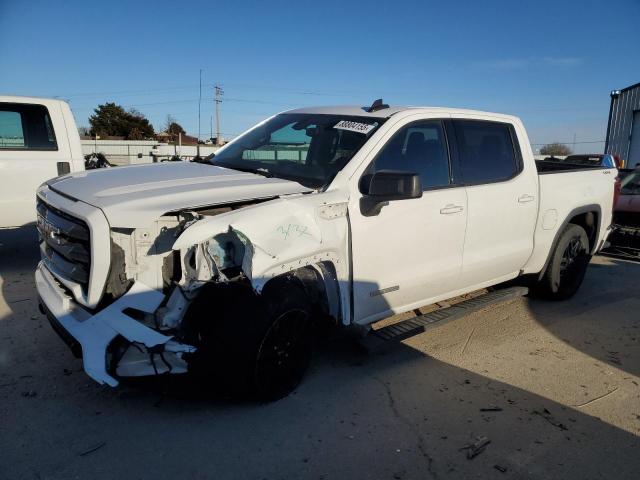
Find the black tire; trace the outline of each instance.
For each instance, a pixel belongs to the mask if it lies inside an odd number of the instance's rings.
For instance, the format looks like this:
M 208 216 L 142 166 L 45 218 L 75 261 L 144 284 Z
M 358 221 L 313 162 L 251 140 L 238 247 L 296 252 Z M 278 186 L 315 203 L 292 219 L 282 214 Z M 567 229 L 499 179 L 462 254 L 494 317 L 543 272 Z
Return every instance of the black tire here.
M 589 242 L 586 232 L 581 226 L 574 224 L 568 224 L 564 229 L 554 250 L 546 270 L 542 278 L 536 286 L 536 291 L 544 297 L 553 300 L 564 300 L 573 296 L 582 284 L 591 256 L 589 252 Z
M 303 286 L 293 278 L 269 282 L 260 296 L 256 295 L 250 286 L 237 283 L 214 284 L 206 286 L 190 307 L 187 316 L 189 329 L 197 331 L 198 350 L 190 359 L 190 370 L 212 386 L 214 390 L 233 396 L 250 396 L 262 401 L 272 401 L 286 396 L 298 386 L 311 360 L 313 341 L 312 308 Z

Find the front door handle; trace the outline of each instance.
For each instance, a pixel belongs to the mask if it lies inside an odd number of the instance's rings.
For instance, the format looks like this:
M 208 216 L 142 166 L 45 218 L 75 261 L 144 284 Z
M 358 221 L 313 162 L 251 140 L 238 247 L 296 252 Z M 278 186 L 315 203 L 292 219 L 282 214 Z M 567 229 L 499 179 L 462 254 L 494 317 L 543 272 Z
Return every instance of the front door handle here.
M 450 204 L 449 204 L 444 207 L 440 209 L 440 214 L 446 215 L 458 213 L 463 211 L 465 209 L 461 206 Z
M 519 196 L 518 201 L 520 203 L 527 203 L 532 201 L 535 200 L 535 197 L 531 195 L 526 194 Z

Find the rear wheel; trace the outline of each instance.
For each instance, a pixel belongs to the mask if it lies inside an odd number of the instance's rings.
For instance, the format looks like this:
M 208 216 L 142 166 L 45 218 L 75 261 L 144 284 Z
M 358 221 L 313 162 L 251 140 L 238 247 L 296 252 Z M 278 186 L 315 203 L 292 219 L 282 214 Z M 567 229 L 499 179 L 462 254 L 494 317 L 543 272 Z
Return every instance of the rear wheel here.
M 589 249 L 589 242 L 586 232 L 580 225 L 568 224 L 564 229 L 552 255 L 551 259 L 543 276 L 537 285 L 537 292 L 550 299 L 557 300 L 567 299 L 574 295 L 582 284 L 590 258 Z

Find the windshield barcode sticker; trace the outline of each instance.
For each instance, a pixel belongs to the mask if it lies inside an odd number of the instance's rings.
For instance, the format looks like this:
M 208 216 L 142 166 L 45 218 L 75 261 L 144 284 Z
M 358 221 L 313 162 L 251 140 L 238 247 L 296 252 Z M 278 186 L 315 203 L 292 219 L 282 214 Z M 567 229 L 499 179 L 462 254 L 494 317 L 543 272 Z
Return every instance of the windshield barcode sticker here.
M 334 126 L 335 129 L 346 130 L 364 134 L 368 134 L 372 130 L 375 128 L 375 125 L 368 124 L 351 121 L 343 120 L 339 122 Z

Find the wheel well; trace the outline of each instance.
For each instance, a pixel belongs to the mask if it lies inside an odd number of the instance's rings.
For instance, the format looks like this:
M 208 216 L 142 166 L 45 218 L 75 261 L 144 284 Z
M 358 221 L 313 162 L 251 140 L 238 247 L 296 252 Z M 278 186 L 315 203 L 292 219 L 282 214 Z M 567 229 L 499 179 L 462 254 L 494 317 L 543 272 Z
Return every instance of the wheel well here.
M 306 266 L 277 276 L 269 280 L 265 285 L 263 291 L 270 285 L 282 281 L 293 278 L 301 283 L 310 301 L 318 313 L 324 317 L 330 318 L 337 323 L 341 316 L 340 293 L 335 268 L 331 262 L 319 262 L 318 264 Z
M 576 215 L 570 219 L 569 223 L 575 224 L 580 226 L 584 229 L 588 236 L 589 242 L 590 251 L 593 251 L 597 237 L 599 222 L 598 213 L 595 211 L 589 211 Z

